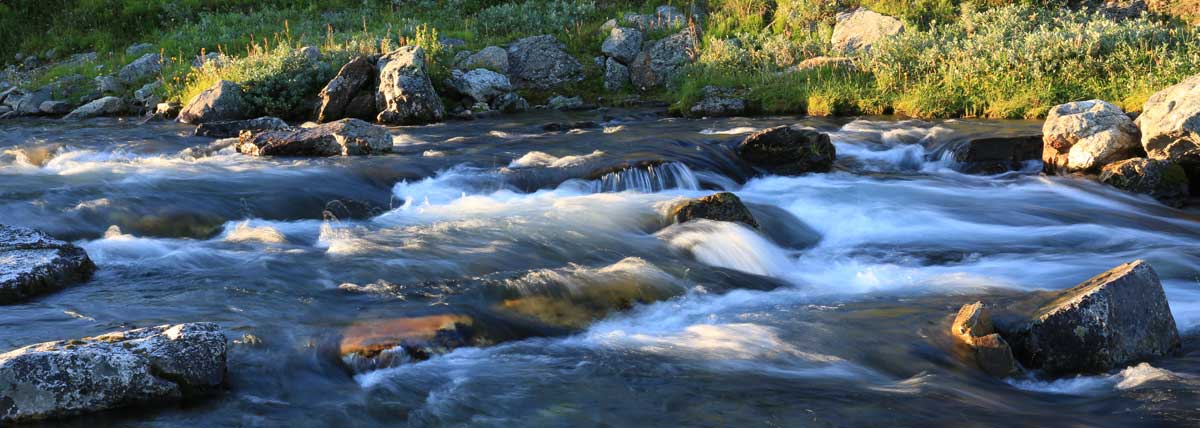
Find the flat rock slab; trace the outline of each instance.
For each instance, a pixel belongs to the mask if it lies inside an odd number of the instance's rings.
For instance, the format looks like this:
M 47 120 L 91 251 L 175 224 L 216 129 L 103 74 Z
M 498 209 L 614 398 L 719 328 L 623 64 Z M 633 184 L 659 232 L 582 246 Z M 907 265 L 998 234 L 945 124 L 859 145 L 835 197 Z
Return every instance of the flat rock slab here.
M 214 323 L 190 323 L 137 329 L 74 340 L 50 342 L 27 346 L 0 355 L 0 422 L 15 422 L 62 417 L 134 405 L 177 400 L 210 394 L 220 389 L 226 379 L 226 337 Z
M 33 229 L 0 225 L 0 304 L 11 304 L 36 295 L 60 289 L 72 284 L 88 280 L 96 267 L 83 249 L 66 242 L 55 239 L 39 231 Z
M 344 119 L 308 128 L 280 130 L 261 132 L 242 132 L 237 148 L 240 153 L 258 156 L 336 156 L 380 154 L 390 152 L 392 147 L 392 140 L 386 129 L 358 119 Z

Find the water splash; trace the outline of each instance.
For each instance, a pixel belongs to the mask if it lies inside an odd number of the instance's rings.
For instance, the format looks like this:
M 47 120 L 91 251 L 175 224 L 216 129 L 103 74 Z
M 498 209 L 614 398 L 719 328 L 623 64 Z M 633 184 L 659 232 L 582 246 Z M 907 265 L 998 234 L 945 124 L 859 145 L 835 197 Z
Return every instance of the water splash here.
M 681 190 L 700 190 L 700 183 L 694 172 L 684 164 L 677 162 L 668 162 L 660 164 L 641 167 L 632 167 L 608 173 L 596 180 L 589 183 L 590 190 L 595 193 L 633 191 L 647 193 L 676 189 Z

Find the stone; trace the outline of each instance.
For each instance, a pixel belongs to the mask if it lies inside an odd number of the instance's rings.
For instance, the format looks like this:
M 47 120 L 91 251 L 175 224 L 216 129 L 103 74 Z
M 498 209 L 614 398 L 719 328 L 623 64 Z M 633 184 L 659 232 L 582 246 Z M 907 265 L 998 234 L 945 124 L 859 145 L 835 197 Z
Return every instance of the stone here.
M 149 403 L 164 403 L 201 397 L 218 392 L 227 380 L 226 337 L 214 323 L 190 323 L 136 329 L 80 339 L 43 343 L 24 347 L 0 355 L 0 422 L 13 423 L 69 416 Z
M 320 123 L 345 118 L 355 118 L 367 120 L 372 120 L 380 113 L 375 103 L 375 95 L 378 73 L 370 58 L 366 56 L 358 56 L 351 60 L 340 69 L 335 77 L 317 94 L 321 101 L 318 108 L 317 119 Z
M 142 55 L 148 53 L 152 52 L 156 49 L 155 45 L 148 43 L 140 43 L 129 46 L 125 51 L 126 56 L 133 57 Z
M 1004 316 L 997 314 L 993 318 L 997 330 L 1010 345 L 1018 361 L 1027 368 L 1040 369 L 1052 377 L 1085 373 L 1099 373 L 1173 353 L 1180 349 L 1180 338 L 1159 278 L 1151 266 L 1141 259 L 1113 268 L 1067 290 L 1032 297 L 1012 305 Z
M 1087 100 L 1058 105 L 1050 109 L 1043 125 L 1043 143 L 1042 158 L 1047 172 L 1094 172 L 1105 164 L 1135 156 L 1139 149 L 1139 132 L 1132 120 L 1118 107 L 1102 100 Z
M 178 115 L 182 108 L 181 104 L 177 102 L 165 102 L 157 104 L 154 113 L 155 116 L 165 119 L 175 119 Z
M 194 135 L 198 136 L 216 138 L 229 138 L 238 137 L 242 131 L 260 132 L 271 130 L 289 129 L 289 125 L 281 119 L 273 117 L 267 116 L 254 119 L 229 121 L 212 122 L 202 123 L 194 130 Z
M 1141 144 L 1148 158 L 1181 162 L 1196 163 L 1200 162 L 1200 73 L 1154 94 L 1145 102 L 1136 122 L 1141 132 Z
M 72 106 L 68 102 L 53 100 L 49 100 L 42 103 L 39 108 L 39 111 L 44 114 L 55 115 L 63 115 L 68 113 L 72 110 Z
M 731 88 L 723 88 L 709 85 L 702 88 L 703 98 L 698 102 L 692 105 L 689 111 L 692 115 L 708 117 L 717 117 L 734 116 L 742 114 L 746 111 L 746 103 L 744 99 L 736 96 L 735 91 Z
M 839 13 L 836 18 L 836 22 L 831 40 L 832 49 L 836 52 L 844 52 L 849 53 L 870 50 L 871 46 L 882 40 L 897 36 L 904 31 L 904 24 L 895 18 L 887 16 L 861 7 L 855 11 Z
M 323 124 L 308 128 L 275 130 L 259 132 L 243 132 L 239 137 L 237 149 L 240 153 L 257 156 L 336 156 L 380 154 L 391 152 L 393 142 L 386 129 L 358 119 L 349 118 Z
M 513 88 L 508 78 L 502 74 L 483 68 L 479 68 L 465 72 L 458 70 L 453 70 L 447 84 L 460 94 L 466 97 L 473 103 L 489 103 L 498 96 L 512 91 Z
M 492 110 L 498 111 L 504 113 L 516 113 L 525 111 L 529 109 L 529 104 L 524 98 L 513 92 L 508 92 L 510 93 L 503 94 L 495 98 L 490 105 Z
M 512 43 L 507 50 L 509 69 L 508 74 L 514 87 L 544 90 L 583 80 L 583 67 L 576 59 L 565 51 L 565 45 L 551 35 L 541 35 L 520 39 Z
M 1130 192 L 1146 194 L 1169 206 L 1182 207 L 1189 196 L 1189 182 L 1184 168 L 1174 161 L 1133 158 L 1105 165 L 1102 169 L 1099 178 L 1101 182 Z
M 972 345 L 976 362 L 985 373 L 997 377 L 1007 377 L 1019 373 L 1021 369 L 1014 356 L 1011 347 L 1000 334 L 994 333 L 976 339 Z
M 618 27 L 619 25 L 616 19 L 609 19 L 602 24 L 599 29 L 600 33 L 608 33 L 612 30 Z
M 749 210 L 734 193 L 727 192 L 722 192 L 700 198 L 689 200 L 673 208 L 670 216 L 678 223 L 701 219 L 730 222 L 738 222 L 757 229 L 759 225 Z
M 628 67 L 622 64 L 613 58 L 606 58 L 604 65 L 604 69 L 603 84 L 606 90 L 615 91 L 623 89 L 630 80 L 630 73 Z
M 446 48 L 455 49 L 464 47 L 466 45 L 466 41 L 462 39 L 457 38 L 443 37 L 438 38 L 440 44 Z
M 831 170 L 836 156 L 836 150 L 828 135 L 813 130 L 796 128 L 788 126 L 779 126 L 757 132 L 746 137 L 737 147 L 738 154 L 744 160 L 755 166 L 780 175 L 797 175 L 813 172 L 827 172 Z
M 583 108 L 584 104 L 582 98 L 577 96 L 573 97 L 569 97 L 557 95 L 550 98 L 547 104 L 549 108 L 557 110 L 570 110 Z
M 147 53 L 125 66 L 118 72 L 117 76 L 120 81 L 126 85 L 138 83 L 157 76 L 161 72 L 162 61 L 158 53 Z
M 125 91 L 125 86 L 116 76 L 110 75 L 95 76 L 94 82 L 95 80 L 97 90 L 101 93 L 106 94 L 118 94 Z
M 70 120 L 76 120 L 95 117 L 115 115 L 123 111 L 125 106 L 123 101 L 119 98 L 114 96 L 106 96 L 79 107 L 67 114 L 63 119 Z
M 243 100 L 241 87 L 232 81 L 222 80 L 217 82 L 211 87 L 203 91 L 191 100 L 180 112 L 177 120 L 182 123 L 197 124 L 208 122 L 236 120 L 244 118 L 246 108 Z
M 958 165 L 958 170 L 965 173 L 982 174 L 995 174 L 1022 169 L 1025 162 L 1042 159 L 1043 153 L 1043 138 L 1040 134 L 1008 137 L 992 137 L 971 139 L 954 150 L 954 158 Z
M 697 57 L 698 39 L 697 34 L 691 29 L 685 29 L 677 33 L 654 42 L 648 48 L 643 50 L 629 65 L 631 81 L 635 87 L 644 90 L 660 86 L 671 84 L 684 67 Z
M 457 63 L 459 68 L 469 70 L 479 68 L 483 68 L 500 73 L 507 73 L 509 68 L 508 52 L 504 49 L 496 46 L 488 46 L 473 54 L 467 56 Z
M 161 81 L 156 80 L 141 86 L 134 94 L 134 103 L 140 110 L 148 112 L 153 111 L 162 100 L 158 93 L 161 87 L 163 86 Z
M 618 27 L 612 29 L 609 35 L 603 42 L 601 48 L 602 53 L 607 56 L 616 60 L 622 64 L 628 64 L 632 62 L 640 52 L 642 46 L 643 38 L 641 31 L 631 28 Z
M 322 54 L 319 48 L 315 46 L 303 46 L 298 51 L 298 55 L 305 58 L 310 62 L 318 62 L 320 59 Z
M 37 230 L 26 228 L 0 225 L 0 269 L 0 305 L 13 303 L 88 280 L 96 267 L 83 249 L 64 241 L 55 239 Z
M 992 323 L 990 315 L 982 302 L 978 301 L 974 303 L 965 305 L 961 307 L 954 320 L 951 327 L 951 334 L 968 344 L 974 345 L 977 339 L 995 333 L 995 329 Z
M 433 356 L 443 354 L 460 347 L 486 345 L 476 341 L 475 319 L 467 315 L 451 314 L 432 315 L 383 320 L 361 321 L 350 326 L 342 332 L 338 345 L 338 352 L 344 364 L 359 372 L 393 366 L 403 362 L 426 360 Z
M 385 124 L 412 125 L 424 124 L 442 120 L 445 113 L 441 99 L 435 91 L 426 71 L 425 55 L 422 48 L 415 46 L 404 46 L 380 58 L 376 65 L 379 75 L 379 86 L 376 95 L 376 104 L 381 110 L 377 117 L 377 121 Z
M 23 115 L 33 115 L 41 113 L 40 108 L 41 104 L 51 99 L 52 95 L 52 91 L 46 87 L 26 94 L 18 100 L 14 107 L 14 111 Z

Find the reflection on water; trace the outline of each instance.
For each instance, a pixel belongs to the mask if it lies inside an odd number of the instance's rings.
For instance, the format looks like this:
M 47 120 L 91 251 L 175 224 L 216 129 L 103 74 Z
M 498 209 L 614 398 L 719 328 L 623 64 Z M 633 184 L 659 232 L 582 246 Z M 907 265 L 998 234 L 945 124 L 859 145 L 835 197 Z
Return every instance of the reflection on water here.
M 211 143 L 178 125 L 163 123 L 8 121 L 0 123 L 0 206 L 6 223 L 37 227 L 82 244 L 100 267 L 94 281 L 0 311 L 0 349 L 165 322 L 214 321 L 232 338 L 230 391 L 217 399 L 182 407 L 125 410 L 47 426 L 830 426 L 1116 426 L 1145 425 L 1196 426 L 1200 355 L 1195 346 L 1200 315 L 1200 217 L 1081 179 L 1014 173 L 997 176 L 960 175 L 949 151 L 969 138 L 1035 133 L 1041 124 L 1027 122 L 764 119 L 688 120 L 609 112 L 609 116 L 551 113 L 393 130 L 398 154 L 344 159 L 251 158 L 222 149 L 186 150 Z M 1148 260 L 1163 278 L 1173 314 L 1185 336 L 1185 355 L 1104 375 L 1050 381 L 989 379 L 956 359 L 944 326 L 957 306 L 980 296 L 1008 296 L 1020 290 L 1064 288 L 1135 257 Z M 840 157 L 834 173 L 797 177 L 758 177 L 733 154 L 732 145 L 750 132 L 790 122 L 830 132 Z M 762 229 L 705 221 L 671 225 L 667 213 L 681 199 L 706 195 L 717 189 L 734 191 L 756 212 Z M 469 337 L 462 348 L 414 347 L 426 354 L 350 367 L 337 355 L 351 345 L 373 357 L 398 343 L 422 343 L 453 327 Z M 544 122 L 603 121 L 603 129 L 546 133 Z

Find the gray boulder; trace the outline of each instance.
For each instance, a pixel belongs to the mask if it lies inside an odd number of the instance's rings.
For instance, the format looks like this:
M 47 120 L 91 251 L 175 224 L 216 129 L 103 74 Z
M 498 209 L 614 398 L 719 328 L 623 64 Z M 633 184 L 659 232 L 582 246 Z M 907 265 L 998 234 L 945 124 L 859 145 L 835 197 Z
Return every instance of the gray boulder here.
M 846 52 L 867 51 L 875 44 L 882 40 L 898 35 L 904 31 L 904 24 L 896 19 L 864 8 L 860 8 L 852 12 L 844 12 L 838 14 L 831 40 L 832 49 L 836 52 Z
M 671 83 L 682 69 L 696 58 L 698 43 L 698 38 L 695 32 L 690 29 L 686 29 L 655 42 L 641 52 L 629 66 L 631 77 L 631 81 L 635 87 L 643 90 L 664 85 Z
M 484 68 L 501 73 L 507 73 L 509 68 L 508 52 L 504 49 L 496 46 L 489 46 L 473 54 L 468 55 L 458 63 L 458 68 L 465 69 L 469 69 Z
M 386 129 L 358 119 L 343 119 L 336 121 L 307 128 L 278 130 L 259 132 L 243 132 L 239 138 L 237 149 L 240 153 L 257 156 L 336 156 L 380 154 L 390 152 L 393 144 L 391 138 Z
M 722 192 L 700 198 L 692 199 L 674 207 L 671 211 L 671 217 L 678 223 L 701 219 L 730 222 L 739 222 L 754 228 L 760 227 L 749 210 L 734 193 L 727 192 Z
M 693 115 L 709 117 L 713 117 L 736 116 L 744 113 L 746 109 L 746 104 L 745 100 L 737 96 L 735 92 L 732 88 L 723 88 L 709 85 L 702 88 L 703 98 L 698 102 L 691 106 L 689 112 Z
M 93 78 L 96 84 L 96 88 L 100 93 L 113 94 L 121 93 L 125 91 L 125 86 L 116 76 L 110 75 L 104 75 Z
M 67 102 L 54 100 L 49 100 L 42 103 L 39 108 L 39 111 L 44 114 L 53 115 L 63 115 L 69 113 L 72 109 L 71 105 Z
M 52 99 L 52 91 L 48 88 L 43 88 L 24 95 L 15 104 L 14 109 L 18 114 L 27 115 L 33 115 L 41 113 L 40 108 L 41 104 Z
M 161 70 L 162 61 L 158 53 L 147 53 L 122 68 L 117 75 L 121 82 L 127 85 L 137 83 L 148 79 L 158 75 Z
M 523 98 L 514 92 L 510 92 L 501 95 L 495 98 L 490 105 L 491 109 L 497 111 L 504 113 L 515 113 L 525 111 L 529 109 L 529 103 Z
M 623 88 L 630 82 L 630 75 L 629 68 L 613 58 L 606 58 L 604 65 L 604 69 L 603 84 L 605 88 L 610 91 L 615 91 Z
M 33 229 L 0 225 L 0 260 L 4 261 L 0 266 L 0 304 L 11 304 L 37 295 L 56 290 L 89 279 L 96 267 L 83 249 L 66 242 L 55 239 L 39 231 Z
M 583 68 L 579 61 L 566 52 L 564 44 L 551 35 L 543 35 L 523 38 L 512 43 L 508 49 L 509 76 L 516 88 L 548 89 L 558 87 L 567 83 L 581 81 L 583 77 Z
M 242 96 L 242 91 L 239 85 L 230 81 L 222 80 L 217 82 L 211 87 L 203 91 L 190 101 L 180 112 L 177 120 L 183 123 L 198 124 L 208 122 L 236 120 L 244 118 L 246 108 Z
M 135 91 L 133 100 L 137 108 L 142 111 L 153 111 L 162 100 L 158 93 L 159 89 L 163 86 L 161 81 L 155 80 L 144 85 Z
M 1200 162 L 1200 75 L 1195 75 L 1177 84 L 1164 89 L 1154 94 L 1145 102 L 1136 122 L 1141 131 L 1141 143 L 1148 157 L 1154 159 L 1193 163 Z
M 425 54 L 422 48 L 415 46 L 404 46 L 380 58 L 376 66 L 379 73 L 379 86 L 376 95 L 376 104 L 381 110 L 376 121 L 387 124 L 414 125 L 440 121 L 444 116 L 444 109 L 441 99 L 435 91 L 426 72 Z
M 1133 122 L 1119 107 L 1101 100 L 1086 100 L 1059 105 L 1051 108 L 1043 125 L 1043 145 L 1042 158 L 1048 172 L 1094 172 L 1105 164 L 1135 156 L 1140 149 L 1138 129 Z
M 1039 135 L 1027 135 L 1007 137 L 992 137 L 971 139 L 954 150 L 954 158 L 958 165 L 958 170 L 965 173 L 980 174 L 997 174 L 1021 169 L 1026 161 L 1035 161 L 1043 158 L 1043 137 Z
M 1180 338 L 1159 278 L 1150 265 L 1140 259 L 1114 268 L 1069 289 L 1033 297 L 1013 305 L 1005 315 L 997 313 L 993 320 L 998 331 L 1011 346 L 1015 357 L 1027 368 L 1040 369 L 1052 376 L 1103 372 L 1172 353 L 1180 349 Z
M 15 423 L 41 419 L 57 418 L 149 403 L 168 402 L 205 396 L 219 391 L 226 381 L 226 338 L 217 325 L 210 323 L 192 323 L 188 324 L 168 325 L 117 332 L 87 338 L 30 345 L 0 355 L 0 422 Z
M 367 120 L 372 120 L 380 113 L 375 102 L 375 95 L 378 73 L 373 62 L 366 56 L 358 56 L 350 61 L 341 68 L 338 73 L 321 91 L 318 95 L 321 101 L 318 111 L 317 119 L 320 123 L 349 117 Z
M 242 131 L 260 132 L 264 131 L 273 130 L 288 129 L 289 125 L 281 119 L 273 117 L 267 116 L 254 119 L 230 121 L 213 122 L 201 123 L 195 130 L 194 135 L 199 136 L 215 138 L 229 138 L 238 137 Z
M 623 64 L 628 64 L 632 62 L 640 52 L 642 46 L 643 38 L 641 31 L 631 28 L 616 27 L 612 29 L 609 35 L 602 44 L 601 51 L 610 58 L 613 58 Z
M 88 103 L 75 109 L 66 115 L 63 119 L 70 120 L 76 120 L 102 116 L 116 115 L 124 110 L 125 106 L 124 102 L 120 98 L 113 96 L 106 96 Z
M 456 91 L 466 97 L 473 103 L 489 103 L 498 96 L 512 91 L 512 86 L 508 78 L 502 74 L 481 68 L 468 71 L 454 70 L 447 83 Z
M 1189 195 L 1189 182 L 1185 170 L 1176 162 L 1164 160 L 1156 160 L 1141 158 L 1134 158 L 1107 164 L 1102 169 L 1098 180 L 1102 182 L 1127 191 L 1149 195 L 1166 205 L 1177 207 L 1182 207 Z
M 744 160 L 755 166 L 780 175 L 797 175 L 813 172 L 827 172 L 831 170 L 836 156 L 836 150 L 828 135 L 817 131 L 786 126 L 779 126 L 757 132 L 746 137 L 737 147 L 738 154 Z

